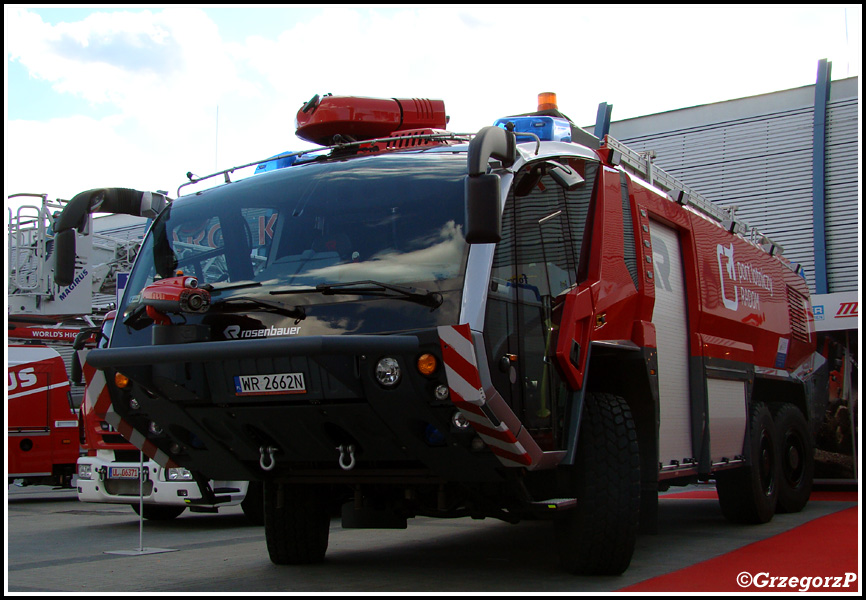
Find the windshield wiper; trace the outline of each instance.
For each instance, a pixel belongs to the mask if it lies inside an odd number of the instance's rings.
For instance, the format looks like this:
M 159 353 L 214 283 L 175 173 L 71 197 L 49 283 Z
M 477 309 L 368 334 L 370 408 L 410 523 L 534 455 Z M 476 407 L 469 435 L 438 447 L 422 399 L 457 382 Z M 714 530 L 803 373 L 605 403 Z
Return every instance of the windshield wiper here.
M 240 289 L 252 287 L 261 287 L 261 282 L 246 280 L 245 281 L 241 281 L 224 285 L 206 283 L 200 286 L 203 289 L 209 292 L 219 293 L 223 291 Z
M 229 307 L 226 305 L 233 304 L 251 304 L 257 307 L 273 311 L 279 314 L 296 319 L 296 323 L 306 318 L 306 314 L 303 308 L 298 306 L 288 308 L 281 304 L 271 302 L 262 299 L 245 296 L 235 296 L 221 300 L 217 299 L 212 302 L 210 309 L 222 310 Z M 232 284 L 220 285 L 206 284 L 201 287 L 212 292 L 215 296 L 224 291 L 255 287 L 262 287 L 261 282 L 251 281 L 250 280 L 237 282 Z
M 303 307 L 297 306 L 289 308 L 281 304 L 251 297 L 245 297 L 241 296 L 215 301 L 210 305 L 209 310 L 222 310 L 226 308 L 231 308 L 226 305 L 241 305 L 230 307 L 234 308 L 242 309 L 243 305 L 252 305 L 264 309 L 270 310 L 278 314 L 294 318 L 296 323 L 306 318 L 306 314 Z
M 379 282 L 371 280 L 365 280 L 355 282 L 320 284 L 313 288 L 273 291 L 269 294 L 276 295 L 317 292 L 326 295 L 350 294 L 396 298 L 401 298 L 436 309 L 443 303 L 443 298 L 440 293 Z

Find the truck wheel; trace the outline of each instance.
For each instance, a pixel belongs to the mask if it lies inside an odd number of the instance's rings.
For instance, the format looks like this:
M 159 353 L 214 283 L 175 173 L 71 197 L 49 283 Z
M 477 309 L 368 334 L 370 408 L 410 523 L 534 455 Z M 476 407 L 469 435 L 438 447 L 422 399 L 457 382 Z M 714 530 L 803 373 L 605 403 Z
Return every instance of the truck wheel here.
M 316 486 L 264 482 L 264 524 L 267 547 L 272 562 L 279 565 L 296 564 L 308 564 L 322 562 L 327 549 L 330 524 L 329 505 L 326 493 Z
M 606 575 L 619 575 L 628 568 L 635 546 L 638 524 L 640 500 L 640 463 L 636 429 L 628 406 L 623 398 L 609 394 L 590 393 L 585 397 L 575 464 L 566 474 L 568 480 L 566 494 L 577 499 L 577 506 L 555 521 L 555 536 L 561 564 L 567 571 L 577 574 Z
M 250 481 L 244 498 L 241 503 L 241 506 L 245 516 L 254 525 L 263 525 L 264 521 L 263 494 L 263 484 L 259 481 Z
M 131 506 L 136 514 L 141 514 L 145 519 L 157 521 L 166 521 L 174 519 L 184 512 L 185 506 L 143 504 L 143 513 L 139 513 L 139 504 L 132 504 Z
M 752 408 L 749 435 L 749 447 L 751 454 L 751 466 L 722 471 L 716 474 L 716 485 L 722 513 L 730 522 L 754 524 L 765 523 L 771 520 L 776 508 L 779 486 L 779 462 L 776 429 L 770 411 L 762 402 Z
M 805 417 L 796 406 L 789 404 L 782 404 L 773 414 L 777 439 L 777 449 L 780 459 L 780 471 L 777 513 L 791 513 L 801 511 L 808 501 L 811 492 L 814 470 L 814 447 Z

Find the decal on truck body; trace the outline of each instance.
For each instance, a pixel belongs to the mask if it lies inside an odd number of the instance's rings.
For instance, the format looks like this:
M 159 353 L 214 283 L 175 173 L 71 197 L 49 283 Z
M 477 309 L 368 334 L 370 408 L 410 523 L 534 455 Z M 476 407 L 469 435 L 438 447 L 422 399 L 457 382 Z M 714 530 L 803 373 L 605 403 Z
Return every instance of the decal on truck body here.
M 733 243 L 726 247 L 721 244 L 717 245 L 716 251 L 719 270 L 722 301 L 725 308 L 736 312 L 741 304 L 747 308 L 754 311 L 760 310 L 760 296 L 758 290 L 766 290 L 772 298 L 774 291 L 773 279 L 751 263 L 735 261 Z M 747 288 L 744 284 L 749 284 Z
M 226 339 L 252 338 L 297 335 L 300 333 L 301 326 L 285 327 L 278 327 L 272 326 L 268 328 L 241 330 L 240 326 L 236 325 L 230 325 L 224 330 L 223 334 Z

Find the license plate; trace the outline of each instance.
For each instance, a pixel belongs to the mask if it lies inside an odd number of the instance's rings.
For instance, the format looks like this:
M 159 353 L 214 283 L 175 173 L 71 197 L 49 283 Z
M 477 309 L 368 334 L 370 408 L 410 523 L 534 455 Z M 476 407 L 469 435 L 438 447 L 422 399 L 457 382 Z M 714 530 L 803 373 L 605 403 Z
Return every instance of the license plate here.
M 139 467 L 109 467 L 108 474 L 109 479 L 138 479 L 139 475 Z
M 236 395 L 266 395 L 306 393 L 304 373 L 281 373 L 273 374 L 238 376 L 234 376 Z

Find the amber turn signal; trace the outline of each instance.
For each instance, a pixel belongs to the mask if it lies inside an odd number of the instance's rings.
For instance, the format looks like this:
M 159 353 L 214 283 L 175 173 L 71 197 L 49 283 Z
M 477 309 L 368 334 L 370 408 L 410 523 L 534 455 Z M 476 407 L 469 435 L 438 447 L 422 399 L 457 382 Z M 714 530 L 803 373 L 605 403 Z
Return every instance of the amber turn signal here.
M 119 388 L 126 388 L 130 382 L 129 378 L 121 373 L 117 372 L 114 377 L 115 383 Z
M 417 368 L 420 373 L 426 376 L 429 376 L 435 372 L 437 365 L 437 360 L 435 356 L 426 352 L 420 356 L 417 361 Z

